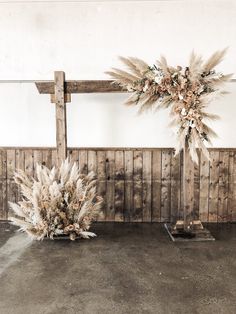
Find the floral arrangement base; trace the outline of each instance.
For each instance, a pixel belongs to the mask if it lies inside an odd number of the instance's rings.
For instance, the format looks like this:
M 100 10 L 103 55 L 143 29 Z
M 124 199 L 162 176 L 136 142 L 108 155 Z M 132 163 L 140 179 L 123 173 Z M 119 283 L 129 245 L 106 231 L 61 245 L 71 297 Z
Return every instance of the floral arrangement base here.
M 198 229 L 193 229 L 189 231 L 185 231 L 184 229 L 178 229 L 177 230 L 176 225 L 170 224 L 164 224 L 164 226 L 168 233 L 170 237 L 173 242 L 190 242 L 209 241 L 215 241 L 215 239 L 211 234 L 209 230 L 203 227 L 204 228 Z

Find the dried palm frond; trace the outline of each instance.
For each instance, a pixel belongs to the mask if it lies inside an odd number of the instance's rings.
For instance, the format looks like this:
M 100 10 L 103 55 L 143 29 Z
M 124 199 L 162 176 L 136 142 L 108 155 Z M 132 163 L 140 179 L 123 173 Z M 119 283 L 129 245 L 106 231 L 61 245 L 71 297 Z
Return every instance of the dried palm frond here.
M 63 162 L 59 168 L 52 168 L 51 170 L 44 166 L 36 164 L 36 179 L 31 178 L 27 174 L 20 170 L 14 176 L 15 182 L 20 185 L 23 200 L 18 203 L 8 203 L 17 217 L 10 217 L 12 223 L 21 227 L 21 229 L 34 239 L 40 240 L 46 237 L 52 238 L 59 235 L 68 235 L 72 241 L 77 237 L 87 238 L 96 235 L 88 231 L 92 222 L 100 213 L 103 200 L 101 197 L 96 195 L 96 179 L 95 174 L 91 172 L 87 175 L 81 174 L 77 163 L 71 163 L 68 159 Z

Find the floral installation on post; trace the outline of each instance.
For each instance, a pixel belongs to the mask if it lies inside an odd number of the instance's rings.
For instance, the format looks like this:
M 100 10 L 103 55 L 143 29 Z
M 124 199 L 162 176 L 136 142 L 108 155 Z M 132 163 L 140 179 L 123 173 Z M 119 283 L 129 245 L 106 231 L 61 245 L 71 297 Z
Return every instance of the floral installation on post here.
M 185 147 L 185 143 L 187 143 L 192 160 L 198 163 L 197 146 L 209 160 L 209 153 L 205 145 L 205 141 L 211 144 L 211 138 L 217 136 L 215 132 L 206 124 L 206 120 L 215 120 L 219 118 L 217 115 L 206 112 L 206 108 L 209 103 L 217 97 L 226 93 L 220 89 L 222 85 L 230 79 L 232 74 L 225 75 L 216 71 L 214 67 L 221 62 L 227 49 L 216 52 L 204 63 L 202 57 L 197 55 L 193 52 L 190 57 L 189 66 L 185 67 L 178 66 L 174 67 L 169 66 L 166 60 L 163 56 L 152 66 L 139 59 L 131 57 L 128 58 L 120 57 L 121 61 L 128 67 L 129 72 L 114 68 L 110 71 L 105 73 L 110 75 L 118 84 L 132 93 L 126 102 L 127 105 L 139 105 L 139 113 L 147 110 L 171 107 L 170 112 L 172 120 L 170 126 L 178 128 L 178 143 L 176 147 L 176 155 Z
M 68 235 L 71 240 L 75 240 L 77 237 L 86 238 L 97 236 L 93 233 L 88 231 L 93 220 L 97 218 L 101 210 L 103 199 L 96 195 L 96 181 L 95 174 L 91 171 L 87 176 L 80 173 L 77 163 L 71 163 L 68 159 L 63 162 L 59 168 L 52 168 L 50 171 L 47 167 L 36 164 L 36 179 L 27 175 L 24 171 L 19 170 L 14 175 L 14 180 L 20 187 L 22 195 L 22 201 L 15 203 L 8 202 L 17 217 L 10 217 L 11 222 L 19 227 L 34 239 L 41 240 L 46 237 L 53 239 L 54 236 Z

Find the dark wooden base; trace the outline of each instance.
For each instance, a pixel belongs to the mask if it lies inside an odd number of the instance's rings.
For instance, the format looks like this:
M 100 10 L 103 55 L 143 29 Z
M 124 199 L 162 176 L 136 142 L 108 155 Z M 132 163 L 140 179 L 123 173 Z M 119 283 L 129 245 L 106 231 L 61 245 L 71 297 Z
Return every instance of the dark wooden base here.
M 175 226 L 177 225 L 168 224 L 164 224 L 165 228 L 167 231 L 170 237 L 173 242 L 189 242 L 208 241 L 215 241 L 215 239 L 211 234 L 209 230 L 205 228 L 201 229 L 186 231 L 185 231 L 182 229 L 176 229 Z

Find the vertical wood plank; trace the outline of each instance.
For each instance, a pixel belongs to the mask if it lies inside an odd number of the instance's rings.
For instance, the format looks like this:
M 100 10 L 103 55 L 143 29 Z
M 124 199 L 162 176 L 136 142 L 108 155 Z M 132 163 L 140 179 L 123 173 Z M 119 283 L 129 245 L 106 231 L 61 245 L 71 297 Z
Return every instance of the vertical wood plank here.
M 7 202 L 6 206 L 5 213 L 6 218 L 13 216 L 14 216 L 14 212 L 9 208 L 8 207 L 8 203 L 9 201 L 14 202 L 16 202 L 16 192 L 17 188 L 13 178 L 15 170 L 16 165 L 15 164 L 15 149 L 8 149 L 7 152 Z
M 185 227 L 188 227 L 190 222 L 194 219 L 194 212 L 193 214 L 194 206 L 194 164 L 190 155 L 188 145 L 186 140 L 183 157 L 184 155 L 183 174 L 183 195 L 184 215 L 184 221 Z
M 162 163 L 162 155 L 161 150 L 153 150 L 152 163 L 152 221 L 155 222 L 160 222 L 161 220 L 161 175 Z
M 233 162 L 233 169 L 230 169 L 234 171 L 232 171 L 233 181 L 233 200 L 231 210 L 231 220 L 232 222 L 236 222 L 236 153 L 235 151 Z
M 217 220 L 218 206 L 219 184 L 219 151 L 211 151 L 210 154 L 211 161 L 210 164 L 210 172 L 209 177 L 210 175 L 209 194 L 209 210 L 208 221 L 211 222 L 216 222 Z
M 79 167 L 82 174 L 87 174 L 88 172 L 88 158 L 87 151 L 85 150 L 80 149 L 79 152 Z
M 106 210 L 107 206 L 106 201 L 106 155 L 105 151 L 97 151 L 97 194 L 103 197 L 104 202 L 103 200 L 102 212 L 100 216 L 98 218 L 99 221 L 104 221 L 106 218 Z
M 72 163 L 76 162 L 78 163 L 79 158 L 79 154 L 77 149 L 74 148 L 72 149 L 67 150 L 67 155 L 71 163 L 72 161 Z
M 55 73 L 54 71 L 55 89 L 55 94 L 56 116 L 56 134 L 57 152 L 58 164 L 60 164 L 65 158 L 66 160 L 67 152 L 67 138 L 66 117 L 66 109 L 65 96 L 64 87 L 65 77 L 65 73 L 61 71 L 56 71 Z
M 136 151 L 134 151 L 134 159 L 133 184 L 133 209 L 131 212 L 131 218 L 132 222 L 141 222 L 142 220 L 143 213 L 142 212 L 142 194 L 143 196 L 142 189 L 142 178 L 143 158 L 141 149 Z
M 94 150 L 89 150 L 88 153 L 88 172 L 93 171 L 96 175 L 97 171 L 97 152 Z
M 203 222 L 207 222 L 208 220 L 209 200 L 209 183 L 210 165 L 209 161 L 201 152 L 200 163 L 200 184 L 199 203 L 199 219 Z
M 24 163 L 25 169 L 24 169 L 27 175 L 29 176 L 33 176 L 34 172 L 34 161 L 33 150 L 29 149 L 27 149 L 26 151 L 25 149 L 24 155 L 25 153 L 24 159 L 25 157 L 25 161 Z
M 229 177 L 228 196 L 228 215 L 227 220 L 228 222 L 232 222 L 236 220 L 233 219 L 234 214 L 236 219 L 236 176 L 236 167 L 234 166 L 236 158 L 236 152 L 232 151 L 230 151 L 229 154 Z
M 124 152 L 120 150 L 116 151 L 115 152 L 115 205 L 114 203 L 115 209 L 115 221 L 124 221 Z
M 115 210 L 114 206 L 115 188 L 114 184 L 115 164 L 115 155 L 114 151 L 107 151 L 106 154 L 106 180 L 107 178 L 106 187 L 106 220 L 109 221 L 114 221 L 115 219 Z
M 161 188 L 161 220 L 162 222 L 166 222 L 170 221 L 170 210 L 171 190 L 171 180 L 170 182 L 171 176 L 171 156 L 172 154 L 170 150 L 164 149 L 162 151 L 162 176 L 161 183 L 162 181 Z
M 130 222 L 131 220 L 131 214 L 133 207 L 133 151 L 131 150 L 125 150 L 124 154 L 125 170 L 125 192 L 124 217 L 124 221 Z
M 52 150 L 50 149 L 46 149 L 44 150 L 43 150 L 42 154 L 43 160 L 43 164 L 50 169 L 52 168 Z
M 22 149 L 17 149 L 15 152 L 16 159 L 15 164 L 16 171 L 21 170 L 25 171 L 25 151 Z M 21 200 L 21 193 L 20 186 L 16 185 L 16 202 L 17 202 Z
M 194 193 L 193 210 L 193 218 L 196 220 L 200 219 L 199 218 L 199 210 L 200 192 L 200 167 L 201 159 L 200 161 L 201 156 L 199 151 L 197 152 L 198 156 L 198 164 L 194 163 L 194 183 Z
M 229 152 L 225 151 L 226 152 L 222 151 L 220 152 L 219 173 L 219 187 L 218 208 L 218 212 L 217 214 L 218 218 L 218 222 L 227 222 L 228 218 L 228 199 L 229 179 Z
M 7 219 L 8 205 L 8 197 L 7 180 L 8 176 L 7 169 L 7 150 L 4 150 L 2 154 L 2 171 L 3 175 L 2 190 L 2 213 L 1 218 L 3 219 Z
M 180 191 L 180 183 L 181 185 L 180 178 L 180 154 L 179 154 L 175 156 L 175 151 L 172 151 L 171 162 L 171 211 L 170 218 L 171 222 L 177 222 L 175 221 L 181 218 L 179 218 L 180 204 L 180 196 L 181 198 Z
M 58 160 L 57 159 L 57 150 L 56 149 L 52 149 L 52 167 L 56 167 L 57 165 Z M 77 152 L 77 159 L 78 157 L 78 150 Z
M 149 150 L 145 151 L 144 149 L 143 154 L 143 221 L 146 222 L 151 222 L 152 218 L 152 201 L 151 203 L 152 197 L 152 151 Z

